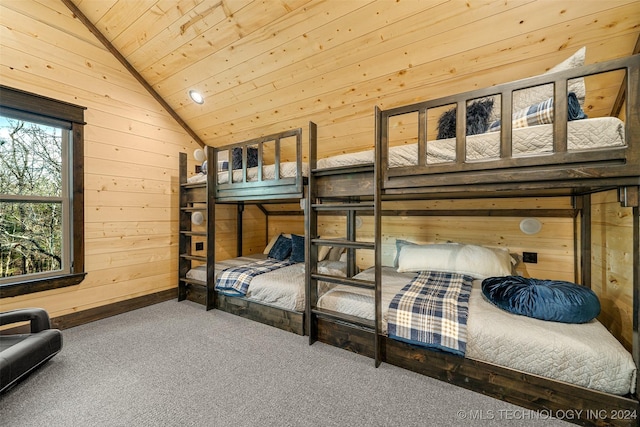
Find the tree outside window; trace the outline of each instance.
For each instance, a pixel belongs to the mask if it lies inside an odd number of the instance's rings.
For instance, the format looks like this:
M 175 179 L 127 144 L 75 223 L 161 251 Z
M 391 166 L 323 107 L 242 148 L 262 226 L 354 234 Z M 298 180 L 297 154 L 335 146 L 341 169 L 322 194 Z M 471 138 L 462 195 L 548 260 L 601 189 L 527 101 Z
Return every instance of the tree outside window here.
M 70 272 L 69 259 L 69 239 L 64 239 L 64 232 L 68 227 L 69 198 L 65 197 L 68 177 L 66 160 L 69 156 L 63 156 L 63 147 L 66 152 L 70 135 L 68 130 L 0 116 L 0 192 L 4 200 L 0 205 L 0 278 L 22 276 L 56 274 L 63 272 Z
M 0 298 L 9 297 L 79 284 L 84 279 L 84 170 L 84 107 L 59 101 L 0 85 Z

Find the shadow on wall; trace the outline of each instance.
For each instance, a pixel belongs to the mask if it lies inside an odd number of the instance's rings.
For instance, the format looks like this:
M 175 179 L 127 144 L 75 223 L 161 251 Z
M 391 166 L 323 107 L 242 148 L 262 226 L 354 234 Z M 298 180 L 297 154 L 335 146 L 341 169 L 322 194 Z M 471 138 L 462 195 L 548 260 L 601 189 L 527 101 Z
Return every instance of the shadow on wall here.
M 621 342 L 627 351 L 632 352 L 632 343 L 625 339 L 622 329 L 622 313 L 619 307 L 615 303 L 615 301 L 609 298 L 603 298 L 598 295 L 601 306 L 601 312 L 597 319 L 599 321 Z

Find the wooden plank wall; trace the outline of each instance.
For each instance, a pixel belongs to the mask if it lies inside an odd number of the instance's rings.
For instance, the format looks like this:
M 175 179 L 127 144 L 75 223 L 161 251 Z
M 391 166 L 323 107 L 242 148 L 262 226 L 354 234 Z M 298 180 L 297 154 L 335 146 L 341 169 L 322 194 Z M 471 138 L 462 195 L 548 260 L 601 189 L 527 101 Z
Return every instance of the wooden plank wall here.
M 537 217 L 543 224 L 542 230 L 534 235 L 526 235 L 520 231 L 519 224 L 523 218 L 517 217 L 473 216 L 388 216 L 383 218 L 382 231 L 383 265 L 392 265 L 396 254 L 396 239 L 407 240 L 417 243 L 431 243 L 454 242 L 482 245 L 509 249 L 510 253 L 521 259 L 523 251 L 536 252 L 538 256 L 538 264 L 520 263 L 516 268 L 522 276 L 551 279 L 574 281 L 574 269 L 573 218 L 561 218 Z M 535 210 L 540 208 L 571 209 L 571 202 L 569 198 L 558 197 L 547 200 L 537 198 L 469 200 L 448 200 L 413 202 L 384 202 L 383 210 L 396 209 L 454 210 L 467 209 L 483 210 L 488 209 L 509 209 L 515 206 L 524 209 L 531 209 L 529 216 L 536 217 Z M 322 216 L 318 219 L 321 236 L 342 237 L 346 235 L 346 224 L 343 218 L 332 216 Z M 364 216 L 361 228 L 356 230 L 358 239 L 365 241 L 373 241 L 373 218 Z M 367 268 L 374 264 L 372 251 L 357 251 L 357 262 L 360 268 Z
M 204 141 L 217 146 L 304 126 L 311 120 L 317 122 L 321 156 L 373 148 L 374 105 L 386 108 L 496 84 L 541 73 L 587 45 L 587 64 L 631 54 L 638 38 L 640 14 L 637 0 L 593 1 L 478 0 L 465 1 L 281 0 L 274 6 L 262 1 L 152 3 L 111 0 L 77 0 L 78 7 L 93 21 Z M 88 107 L 85 150 L 87 279 L 78 287 L 1 300 L 2 309 L 33 305 L 45 307 L 54 317 L 172 288 L 177 280 L 177 158 L 180 151 L 191 153 L 197 146 L 71 13 L 60 1 L 26 0 L 0 2 L 0 83 Z M 385 219 L 385 259 L 391 256 L 395 236 L 427 241 L 459 240 L 525 249 L 539 247 L 540 261 L 536 269 L 527 264 L 527 273 L 537 276 L 550 271 L 565 278 L 572 267 L 572 221 L 543 219 L 543 232 L 528 243 L 517 229 L 518 219 L 429 218 Z M 247 206 L 244 228 L 246 254 L 262 250 L 269 236 L 281 231 L 302 233 L 302 221 L 286 216 L 269 219 L 266 233 L 262 213 Z M 225 206 L 218 215 L 218 259 L 235 253 L 235 207 Z M 607 111 L 617 84 L 604 81 L 587 82 L 587 113 L 594 117 Z M 186 101 L 185 83 L 206 86 L 212 110 Z M 631 312 L 628 297 L 613 298 L 612 315 Z M 607 237 L 624 233 L 626 225 L 606 217 Z M 322 234 L 341 229 L 339 222 L 322 217 Z M 605 253 L 627 253 L 616 239 L 608 238 Z M 624 274 L 616 275 L 617 286 L 627 295 L 630 285 Z M 612 289 L 608 277 L 600 286 L 607 302 Z M 366 220 L 360 232 L 366 237 L 369 225 Z M 366 267 L 370 262 L 363 254 L 359 262 Z M 612 261 L 603 261 L 603 269 L 613 268 Z M 627 329 L 627 320 L 620 320 L 621 329 Z M 607 207 L 604 215 L 617 215 Z M 489 226 L 490 234 L 478 230 Z
M 587 46 L 587 63 L 628 55 L 637 39 L 639 13 L 636 1 L 485 1 L 435 1 L 328 1 L 290 2 L 291 12 L 268 25 L 268 32 L 257 30 L 259 2 L 248 1 L 232 15 L 240 30 L 218 45 L 211 26 L 195 29 L 190 43 L 175 41 L 179 53 L 163 58 L 151 58 L 143 55 L 159 42 L 153 38 L 138 50 L 130 49 L 131 57 L 180 114 L 193 117 L 192 126 L 205 140 L 217 145 L 250 138 L 259 130 L 264 134 L 297 127 L 312 119 L 318 123 L 318 135 L 324 155 L 372 147 L 373 111 L 375 105 L 386 108 L 496 84 L 541 73 L 563 60 L 581 47 Z M 215 99 L 215 107 L 205 110 L 184 100 L 184 81 L 206 88 L 207 95 Z M 587 113 L 605 108 L 608 96 L 594 95 L 587 104 Z M 205 55 L 207 60 L 193 60 Z M 191 60 L 183 61 L 179 54 Z
M 621 207 L 617 200 L 617 194 L 614 190 L 609 192 L 592 195 L 592 289 L 598 294 L 601 304 L 602 310 L 598 319 L 624 344 L 627 349 L 631 350 L 632 344 L 633 297 L 632 279 L 633 267 L 632 263 L 633 243 L 631 239 L 633 222 L 632 217 L 632 208 Z
M 0 3 L 0 83 L 9 86 L 88 107 L 85 114 L 85 238 L 87 278 L 78 286 L 3 299 L 0 304 L 2 310 L 31 306 L 43 307 L 54 317 L 77 312 L 177 287 L 178 189 L 178 152 L 192 153 L 197 146 L 184 131 L 89 32 L 61 2 L 45 2 L 12 1 Z

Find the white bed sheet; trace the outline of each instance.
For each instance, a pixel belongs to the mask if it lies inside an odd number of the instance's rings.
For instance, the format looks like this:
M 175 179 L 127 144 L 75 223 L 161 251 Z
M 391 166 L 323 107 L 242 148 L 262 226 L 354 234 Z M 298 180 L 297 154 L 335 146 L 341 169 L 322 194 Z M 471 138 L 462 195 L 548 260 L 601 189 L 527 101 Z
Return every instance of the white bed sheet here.
M 618 146 L 624 146 L 624 122 L 614 117 L 602 117 L 568 122 L 568 151 L 576 151 Z M 512 136 L 512 149 L 514 157 L 523 157 L 543 154 L 552 152 L 553 138 L 553 125 L 549 124 L 514 129 Z M 466 161 L 490 160 L 499 158 L 500 132 L 492 132 L 467 137 L 466 151 L 467 155 Z M 318 169 L 350 166 L 373 163 L 375 155 L 374 149 L 319 159 L 317 165 Z M 455 161 L 455 152 L 456 138 L 427 141 L 427 164 L 437 164 Z M 391 147 L 389 151 L 389 167 L 397 167 L 417 165 L 417 144 L 407 144 L 399 146 Z
M 305 311 L 305 263 L 297 263 L 259 275 L 253 278 L 249 286 L 246 298 L 258 302 L 289 310 L 301 312 Z M 217 262 L 215 270 L 216 277 L 226 268 L 242 266 L 267 257 L 263 253 Z M 346 270 L 346 263 L 337 261 L 321 261 L 318 267 L 319 273 L 341 276 L 345 276 Z M 188 271 L 185 277 L 206 282 L 206 265 L 201 265 Z M 322 293 L 333 286 L 322 282 L 318 292 Z
M 280 178 L 289 178 L 297 176 L 297 162 L 282 162 L 280 165 Z M 275 165 L 265 165 L 263 168 L 263 180 L 271 180 L 275 179 Z M 247 168 L 247 182 L 255 182 L 258 178 L 258 167 Z M 197 183 L 206 181 L 206 174 L 200 173 L 186 179 L 188 183 Z M 223 184 L 228 183 L 229 177 L 228 171 L 218 172 L 218 184 Z M 233 182 L 242 182 L 242 169 L 235 169 L 233 172 Z M 302 163 L 302 173 L 304 177 L 308 176 L 308 163 Z
M 635 364 L 629 352 L 596 320 L 583 324 L 567 324 L 540 320 L 512 314 L 497 308 L 483 298 L 480 287 L 481 281 L 476 279 L 471 293 L 467 329 L 467 358 L 478 360 L 613 394 L 622 395 L 634 392 L 637 372 Z M 320 297 L 318 303 L 319 307 L 374 320 L 374 291 L 338 285 Z M 386 335 L 388 306 L 395 294 L 415 276 L 411 273 L 397 273 L 392 267 L 383 267 L 382 306 L 382 330 Z M 373 269 L 368 269 L 355 277 L 373 281 Z

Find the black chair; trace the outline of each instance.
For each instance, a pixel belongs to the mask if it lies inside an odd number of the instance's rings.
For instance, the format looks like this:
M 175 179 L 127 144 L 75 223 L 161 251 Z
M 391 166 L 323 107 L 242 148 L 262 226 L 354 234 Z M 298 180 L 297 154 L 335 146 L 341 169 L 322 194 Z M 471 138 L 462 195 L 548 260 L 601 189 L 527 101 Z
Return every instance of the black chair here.
M 24 377 L 57 354 L 62 348 L 62 335 L 59 329 L 51 329 L 49 316 L 45 310 L 37 308 L 27 308 L 0 313 L 0 326 L 21 322 L 30 321 L 30 333 L 0 334 L 0 393 L 6 391 Z

